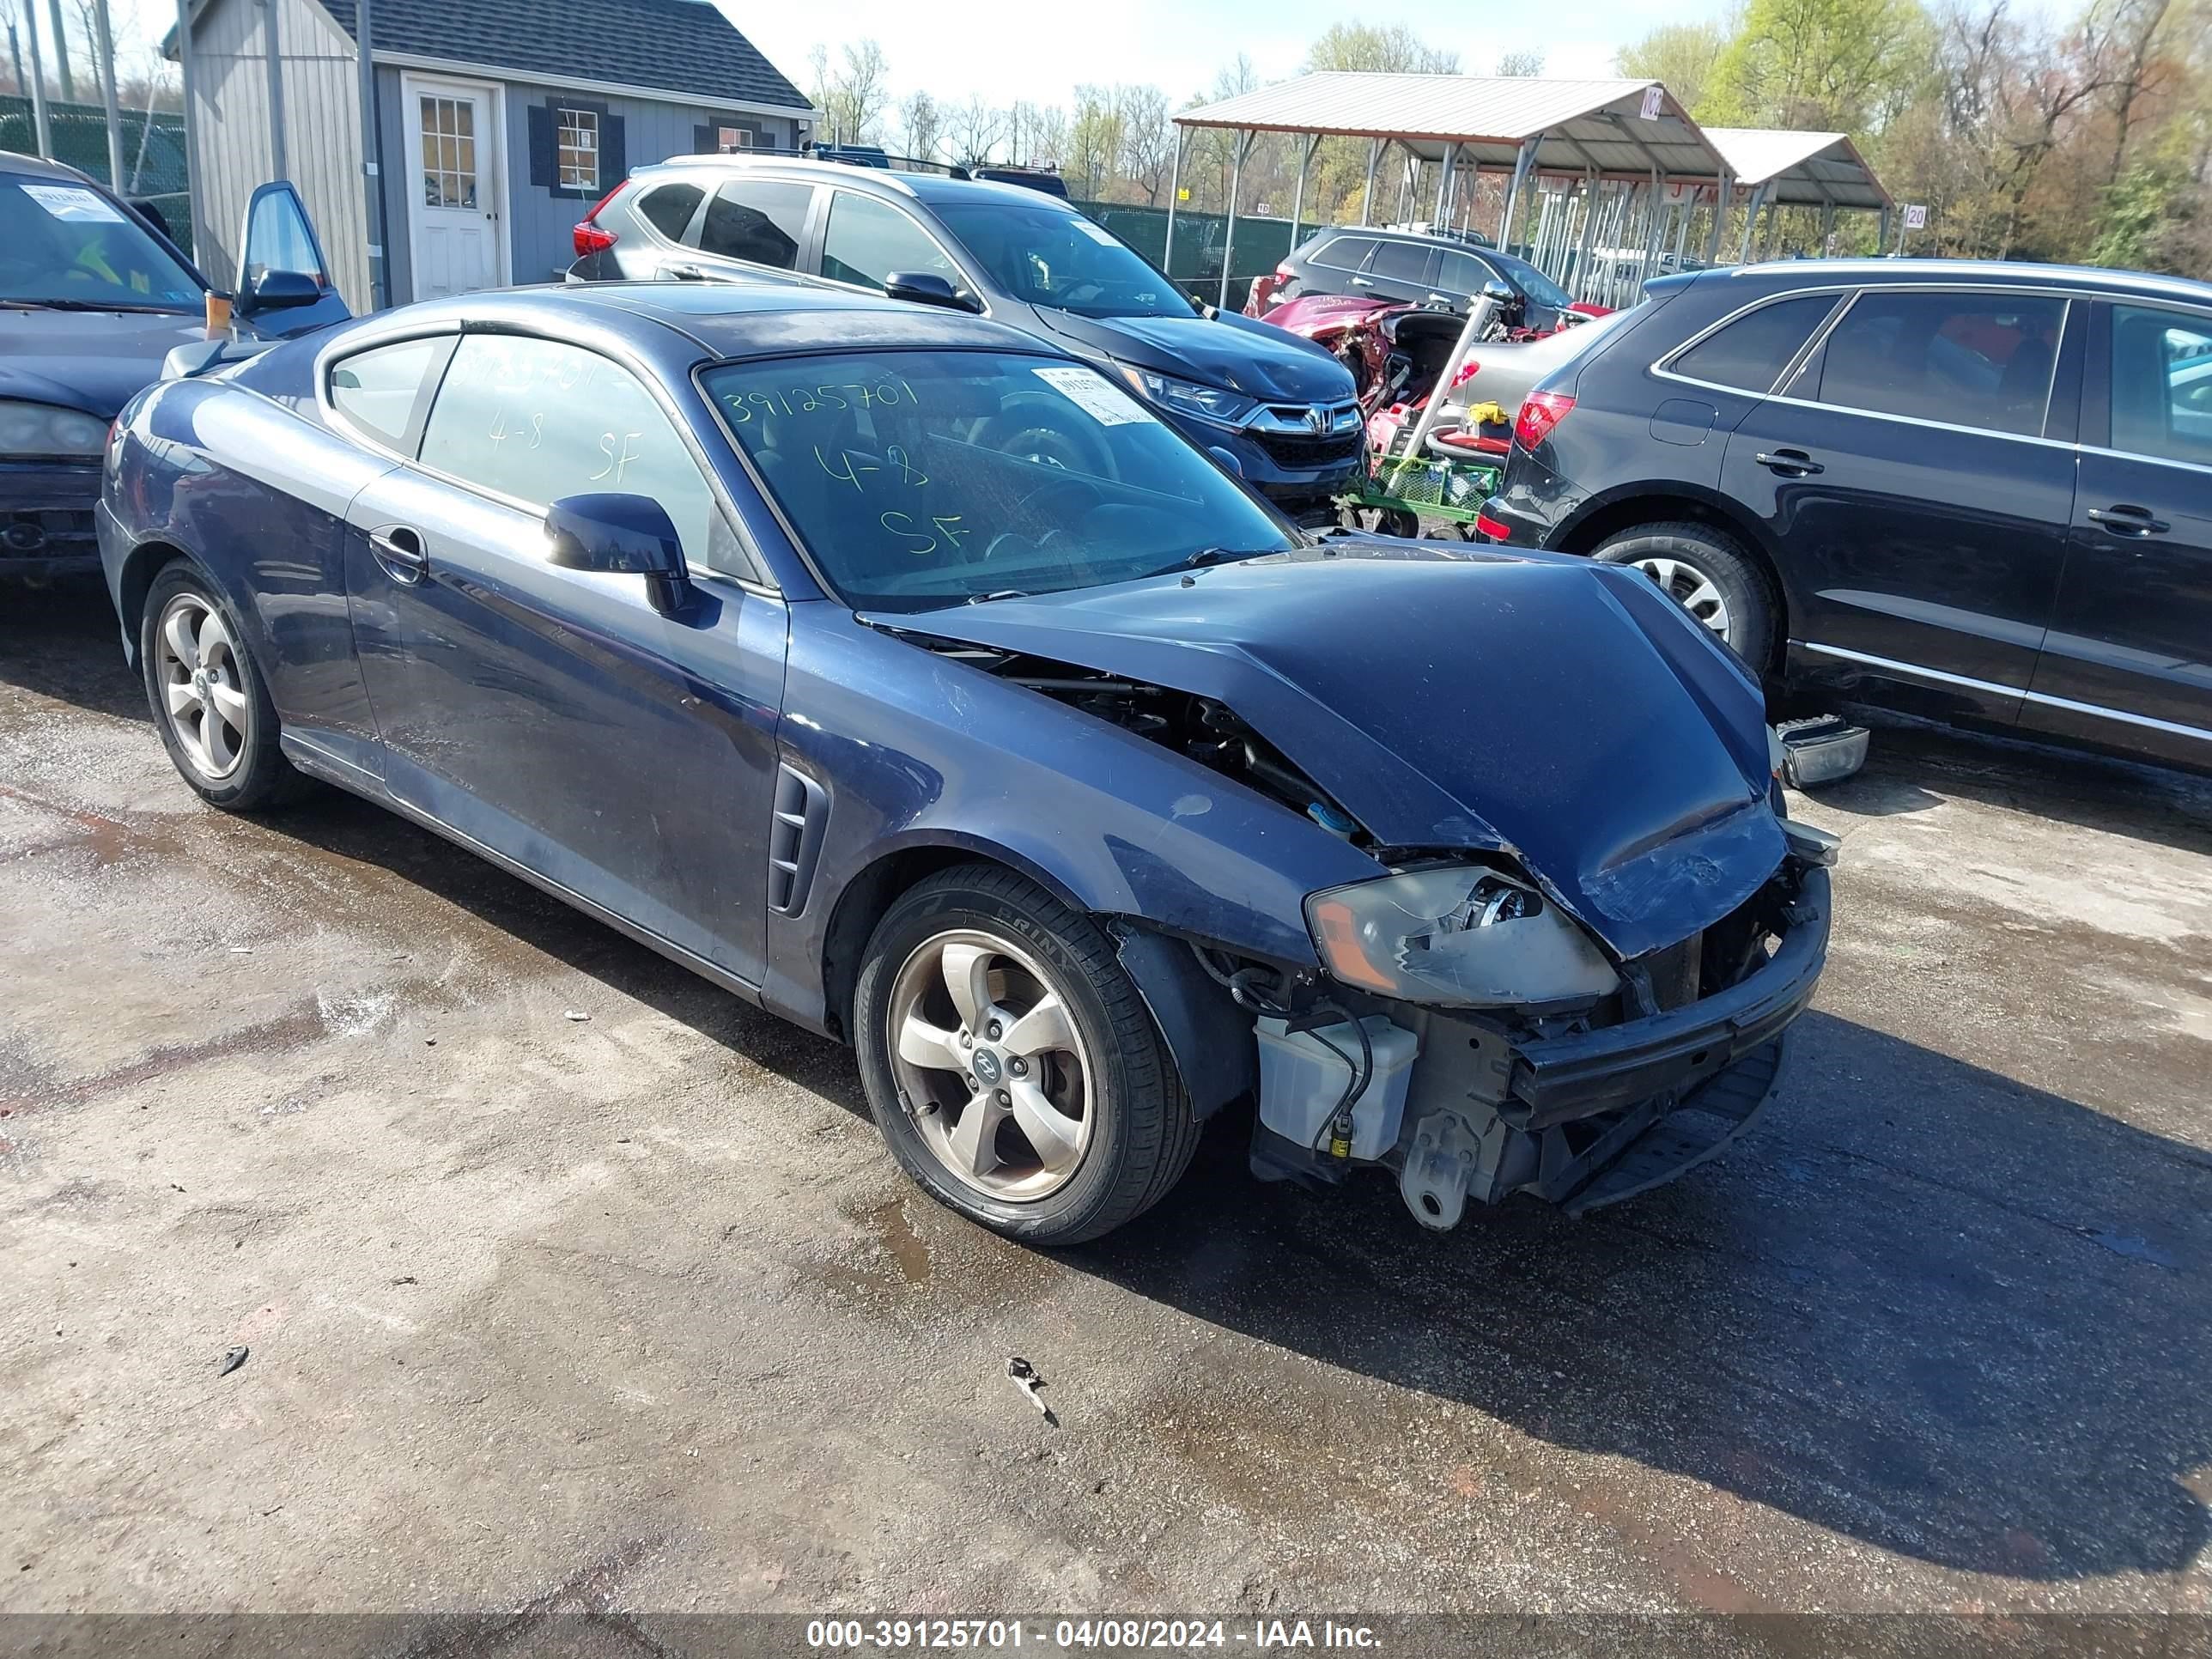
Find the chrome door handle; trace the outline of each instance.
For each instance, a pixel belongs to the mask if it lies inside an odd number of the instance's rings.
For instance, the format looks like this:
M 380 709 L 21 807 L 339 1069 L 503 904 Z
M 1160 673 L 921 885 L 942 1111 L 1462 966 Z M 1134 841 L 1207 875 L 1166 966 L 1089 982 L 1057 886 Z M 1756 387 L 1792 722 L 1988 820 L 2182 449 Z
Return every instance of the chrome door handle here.
M 1365 288 L 1371 288 L 1374 283 L 1370 279 L 1356 276 L 1350 278 L 1350 285 Z
M 1758 464 L 1784 477 L 1804 477 L 1820 474 L 1825 470 L 1822 465 L 1814 461 L 1804 451 L 1794 449 L 1782 449 L 1771 453 L 1759 453 L 1753 457 Z
M 2087 517 L 2116 536 L 2132 538 L 2166 533 L 2170 528 L 2169 522 L 2154 518 L 2146 508 L 2132 505 L 2120 504 L 2104 509 L 2089 509 Z
M 707 281 L 707 274 L 699 266 L 684 263 L 672 263 L 663 265 L 663 275 L 667 277 L 682 281 Z
M 370 533 L 368 543 L 380 564 L 398 581 L 410 585 L 420 582 L 428 573 L 429 564 L 420 532 L 406 526 L 390 526 Z

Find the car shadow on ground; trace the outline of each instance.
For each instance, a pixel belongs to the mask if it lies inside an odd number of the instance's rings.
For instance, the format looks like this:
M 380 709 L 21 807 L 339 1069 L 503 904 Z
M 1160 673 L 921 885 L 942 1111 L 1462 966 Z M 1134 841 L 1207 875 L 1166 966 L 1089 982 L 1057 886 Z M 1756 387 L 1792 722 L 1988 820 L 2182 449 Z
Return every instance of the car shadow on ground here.
M 124 661 L 117 614 L 99 577 L 71 577 L 36 586 L 0 578 L 0 682 L 104 714 L 145 720 L 149 717 L 144 687 Z
M 1814 790 L 1812 799 L 1856 816 L 1886 817 L 1925 811 L 1956 797 L 2195 854 L 2212 855 L 2212 777 L 1998 736 L 1965 733 L 1861 710 L 1856 716 L 1873 726 L 1868 764 L 1853 778 Z
M 1257 1187 L 1243 1176 L 1242 1126 L 1217 1125 L 1194 1174 L 1152 1215 L 1069 1259 L 1090 1272 L 1199 1318 L 1334 1365 L 1478 1408 L 1539 1441 L 1684 1475 L 1894 1553 L 1948 1568 L 2044 1581 L 2184 1568 L 2204 1546 L 2212 1484 L 2212 1155 L 1849 1021 L 1815 1011 L 1799 1022 L 1784 1091 L 1753 1135 L 1678 1185 L 1576 1222 L 1524 1200 L 1469 1216 L 1451 1235 L 1424 1233 L 1380 1176 L 1325 1195 Z M 1574 1471 L 1585 1497 L 1604 1503 L 1603 1465 Z
M 1419 1230 L 1381 1175 L 1323 1195 L 1255 1184 L 1243 1168 L 1249 1115 L 1233 1112 L 1210 1127 L 1192 1175 L 1150 1216 L 1063 1261 L 1133 1293 L 1334 1366 L 1480 1409 L 1544 1445 L 1615 1456 L 1698 1481 L 1902 1555 L 1951 1568 L 2044 1582 L 2183 1568 L 2205 1545 L 2212 1472 L 2212 1155 L 1834 1015 L 1814 1012 L 1796 1028 L 1794 1062 L 1777 1104 L 1748 1139 L 1680 1184 L 1575 1224 L 1532 1204 L 1475 1213 L 1449 1236 Z M 376 866 L 859 1115 L 866 1106 L 848 1051 L 766 1015 L 428 832 L 334 791 L 266 823 L 309 854 Z M 1840 791 L 1888 789 L 1924 775 L 1946 792 L 2054 814 L 2119 835 L 2212 851 L 2195 781 L 1917 732 L 1877 733 L 1877 765 Z M 123 718 L 146 719 L 138 684 L 121 663 L 104 596 L 62 587 L 30 594 L 0 617 L 0 681 Z M 1601 1463 L 1575 1468 L 1583 1500 L 1602 1506 L 1610 1476 Z M 1509 1483 L 1541 1475 L 1504 1467 L 1477 1473 Z

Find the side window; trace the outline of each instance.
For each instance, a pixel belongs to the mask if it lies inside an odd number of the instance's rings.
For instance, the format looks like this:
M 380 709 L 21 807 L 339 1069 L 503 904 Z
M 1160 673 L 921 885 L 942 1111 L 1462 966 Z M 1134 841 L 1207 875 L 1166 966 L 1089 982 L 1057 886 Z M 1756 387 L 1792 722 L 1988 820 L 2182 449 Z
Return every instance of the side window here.
M 1834 307 L 1838 296 L 1832 293 L 1786 299 L 1764 305 L 1740 317 L 1676 356 L 1668 366 L 1673 372 L 1689 378 L 1764 395 Z
M 331 406 L 351 425 L 402 454 L 413 455 L 420 430 L 416 415 L 425 392 L 453 348 L 455 337 L 445 336 L 402 342 L 369 349 L 340 360 L 330 370 L 329 398 Z
M 461 340 L 435 398 L 423 434 L 422 462 L 458 480 L 540 508 L 574 494 L 622 492 L 647 495 L 661 502 L 678 529 L 688 556 L 706 563 L 716 512 L 709 488 L 675 425 L 635 375 L 597 354 L 562 343 L 516 336 L 470 335 Z
M 636 210 L 643 219 L 672 241 L 680 242 L 705 192 L 698 185 L 672 182 L 646 192 Z
M 1335 270 L 1356 271 L 1361 269 L 1376 245 L 1373 239 L 1344 236 L 1334 239 L 1309 256 L 1308 264 Z
M 2142 456 L 2212 466 L 2212 317 L 2117 304 L 2112 307 L 2111 380 L 2112 446 Z
M 1495 277 L 1492 268 L 1473 255 L 1455 251 L 1442 251 L 1440 257 L 1440 269 L 1434 285 L 1439 291 L 1470 296 L 1480 293 Z
M 741 179 L 722 184 L 709 205 L 700 231 L 699 246 L 702 252 L 785 270 L 795 270 L 813 185 L 763 179 Z
M 1425 282 L 1436 251 L 1417 244 L 1380 242 L 1367 268 L 1369 274 L 1393 281 L 1418 284 Z
M 958 269 L 931 237 L 900 210 L 872 198 L 841 190 L 834 197 L 823 243 L 823 275 L 836 280 L 882 289 L 890 273 L 935 273 L 958 285 L 963 280 Z
M 2063 299 L 1976 291 L 1939 292 L 1864 290 L 1828 336 L 1820 352 L 1817 397 L 1820 402 L 1843 407 L 1927 418 L 2019 435 L 2036 435 L 2043 427 L 2065 307 Z
M 331 285 L 326 268 L 301 202 L 292 186 L 282 182 L 259 186 L 248 204 L 242 240 L 240 290 L 244 291 L 254 279 L 270 270 L 312 276 L 325 289 Z

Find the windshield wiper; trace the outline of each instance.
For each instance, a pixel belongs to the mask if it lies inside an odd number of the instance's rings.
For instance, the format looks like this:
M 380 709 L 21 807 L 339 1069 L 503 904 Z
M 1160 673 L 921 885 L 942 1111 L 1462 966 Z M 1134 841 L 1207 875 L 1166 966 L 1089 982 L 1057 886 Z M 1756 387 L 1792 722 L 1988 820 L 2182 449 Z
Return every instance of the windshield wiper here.
M 194 314 L 188 308 L 125 301 L 96 301 L 73 298 L 32 299 L 9 297 L 0 300 L 0 308 L 27 310 L 47 310 L 73 312 L 102 312 L 160 314 L 185 316 Z
M 972 605 L 1000 600 L 1025 599 L 1032 596 L 1024 591 L 1010 588 L 969 595 L 962 601 L 963 605 Z
M 1198 568 L 1243 559 L 1262 556 L 1285 550 L 1278 548 L 1234 550 L 1218 546 L 1212 546 L 1200 550 L 1152 574 L 1164 574 L 1178 570 Z

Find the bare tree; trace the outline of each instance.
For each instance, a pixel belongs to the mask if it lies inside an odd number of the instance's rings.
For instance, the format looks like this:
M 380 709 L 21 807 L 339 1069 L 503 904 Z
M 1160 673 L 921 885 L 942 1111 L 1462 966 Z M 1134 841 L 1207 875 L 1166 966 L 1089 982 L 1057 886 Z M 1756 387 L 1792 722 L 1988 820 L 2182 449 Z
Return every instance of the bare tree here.
M 901 106 L 902 147 L 905 155 L 923 161 L 935 160 L 942 127 L 941 111 L 927 90 L 918 90 L 908 97 Z
M 871 37 L 847 44 L 842 49 L 843 70 L 839 77 L 839 94 L 843 104 L 842 113 L 854 141 L 866 142 L 879 132 L 882 118 L 889 106 L 889 71 L 887 60 L 879 43 Z
M 1147 203 L 1157 206 L 1171 172 L 1178 136 L 1171 118 L 1169 100 L 1163 88 L 1150 84 L 1123 87 L 1119 92 L 1124 122 L 1121 170 L 1144 195 Z
M 1542 75 L 1546 61 L 1545 54 L 1540 51 L 1528 50 L 1512 50 L 1501 53 L 1497 61 L 1495 75 L 1506 77 L 1534 77 Z
M 988 106 L 979 94 L 972 95 L 966 104 L 952 108 L 945 122 L 945 138 L 951 160 L 960 165 L 969 167 L 987 165 L 1002 138 L 1003 113 Z
M 1340 70 L 1452 74 L 1460 71 L 1458 53 L 1428 45 L 1403 23 L 1387 26 L 1355 23 L 1332 24 L 1310 47 L 1304 67 L 1308 71 Z

